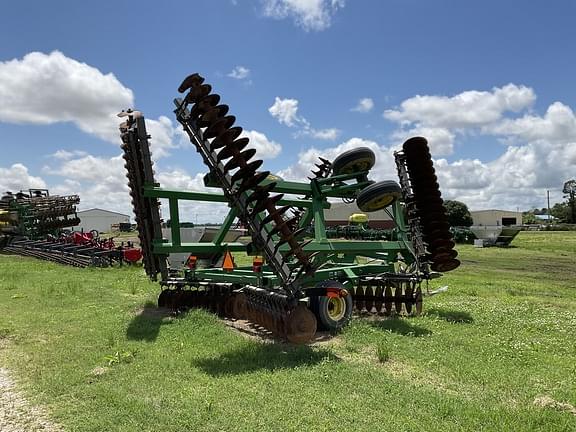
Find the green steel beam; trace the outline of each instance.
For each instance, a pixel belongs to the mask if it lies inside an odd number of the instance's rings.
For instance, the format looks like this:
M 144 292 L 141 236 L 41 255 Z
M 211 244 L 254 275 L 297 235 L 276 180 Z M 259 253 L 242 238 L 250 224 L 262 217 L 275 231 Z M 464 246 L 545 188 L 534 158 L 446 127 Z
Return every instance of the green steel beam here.
M 178 200 L 174 198 L 169 198 L 170 224 L 171 222 L 171 241 L 173 245 L 178 246 L 181 244 L 180 228 L 179 213 L 178 204 Z
M 235 243 L 223 243 L 219 245 L 212 243 L 182 243 L 179 245 L 175 245 L 170 242 L 163 243 L 163 242 L 156 240 L 153 244 L 153 253 L 163 255 L 173 253 L 195 253 L 200 254 L 204 253 L 209 254 L 216 253 L 220 253 L 228 250 L 232 252 L 246 252 L 246 245 L 241 243 L 233 242 Z

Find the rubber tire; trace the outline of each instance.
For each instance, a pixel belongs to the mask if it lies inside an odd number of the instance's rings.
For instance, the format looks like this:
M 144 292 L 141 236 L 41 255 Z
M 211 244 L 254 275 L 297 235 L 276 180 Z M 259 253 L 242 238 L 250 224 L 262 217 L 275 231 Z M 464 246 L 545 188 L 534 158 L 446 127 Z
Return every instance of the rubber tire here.
M 400 186 L 394 181 L 390 180 L 386 180 L 368 186 L 359 192 L 356 202 L 357 206 L 364 212 L 371 212 L 380 210 L 390 205 L 403 195 Z M 378 200 L 384 200 L 379 203 L 372 203 Z
M 375 155 L 373 151 L 366 147 L 360 147 L 360 148 L 349 150 L 339 155 L 332 163 L 332 175 L 350 174 L 363 171 L 368 171 L 375 165 Z
M 316 317 L 317 321 L 318 329 L 326 331 L 335 332 L 339 331 L 348 324 L 352 316 L 353 308 L 353 302 L 352 295 L 349 293 L 346 297 L 341 297 L 345 303 L 345 309 L 343 317 L 337 321 L 333 320 L 329 315 L 328 311 L 329 301 L 329 297 L 325 296 L 310 296 L 310 308 Z M 327 286 L 332 287 L 343 288 L 342 284 L 335 281 L 326 281 L 321 284 L 330 284 Z

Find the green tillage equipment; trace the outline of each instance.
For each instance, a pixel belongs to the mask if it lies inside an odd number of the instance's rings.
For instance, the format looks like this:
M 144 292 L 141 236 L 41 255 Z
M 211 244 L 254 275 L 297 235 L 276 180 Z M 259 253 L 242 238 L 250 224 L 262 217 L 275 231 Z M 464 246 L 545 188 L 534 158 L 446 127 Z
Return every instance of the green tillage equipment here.
M 367 313 L 420 313 L 422 305 L 421 282 L 436 275 L 435 271 L 450 271 L 459 265 L 448 230 L 431 159 L 425 139 L 416 137 L 406 142 L 403 151 L 395 154 L 400 184 L 390 181 L 375 183 L 368 180 L 368 174 L 374 163 L 374 153 L 365 148 L 346 152 L 331 163 L 322 158 L 314 177 L 307 183 L 280 180 L 258 170 L 263 161 L 250 161 L 256 150 L 247 149 L 248 138 L 239 138 L 242 129 L 233 125 L 235 117 L 227 115 L 228 106 L 218 104 L 220 99 L 197 73 L 184 80 L 178 91 L 188 92 L 184 99 L 176 99 L 176 116 L 210 170 L 205 179 L 207 186 L 220 187 L 222 194 L 163 189 L 155 182 L 144 119 L 141 113 L 129 110 L 119 115 L 127 120 L 120 125 L 127 175 L 147 273 L 155 281 L 160 273 L 162 289 L 158 306 L 179 307 L 205 307 L 225 316 L 247 319 L 292 342 L 301 343 L 311 340 L 318 327 L 329 330 L 341 329 L 348 322 L 354 309 Z M 329 197 L 355 201 L 364 212 L 389 207 L 396 224 L 394 241 L 331 241 L 326 238 L 324 210 L 330 207 Z M 231 209 L 212 243 L 184 243 L 180 241 L 179 201 L 226 202 Z M 263 255 L 267 263 L 261 268 L 249 266 L 226 271 L 213 259 L 229 252 L 244 252 L 250 255 Z M 183 252 L 201 258 L 212 258 L 212 265 L 205 268 L 169 269 L 165 261 L 169 254 Z M 236 219 L 248 228 L 252 241 L 248 244 L 222 241 Z M 162 238 L 159 199 L 168 199 L 171 224 L 171 242 Z M 314 239 L 303 239 L 310 224 L 314 227 Z M 284 194 L 302 197 L 298 199 L 284 198 Z

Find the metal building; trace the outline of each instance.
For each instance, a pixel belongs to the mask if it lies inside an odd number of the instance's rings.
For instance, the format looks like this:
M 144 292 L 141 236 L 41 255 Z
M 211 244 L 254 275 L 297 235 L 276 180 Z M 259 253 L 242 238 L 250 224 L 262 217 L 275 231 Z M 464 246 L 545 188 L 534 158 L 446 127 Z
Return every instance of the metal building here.
M 131 216 L 112 211 L 95 208 L 76 212 L 81 221 L 79 225 L 74 229 L 86 231 L 96 230 L 99 232 L 107 232 L 111 231 L 111 225 L 122 223 L 130 223 L 130 217 Z
M 522 225 L 522 212 L 491 209 L 489 210 L 470 211 L 472 217 L 474 226 L 501 226 Z

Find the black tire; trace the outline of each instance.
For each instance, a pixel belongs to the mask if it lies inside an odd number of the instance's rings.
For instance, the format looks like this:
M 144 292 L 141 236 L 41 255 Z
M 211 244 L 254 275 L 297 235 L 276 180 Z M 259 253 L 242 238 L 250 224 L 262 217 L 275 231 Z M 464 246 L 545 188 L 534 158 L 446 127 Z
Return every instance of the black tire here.
M 340 330 L 347 325 L 351 318 L 353 309 L 353 302 L 352 295 L 350 294 L 343 297 L 311 296 L 310 301 L 310 308 L 316 317 L 318 328 L 325 331 L 336 332 Z M 335 281 L 326 281 L 318 285 L 333 288 L 344 288 L 343 285 Z
M 370 149 L 362 146 L 361 148 L 353 149 L 340 154 L 332 163 L 332 171 L 333 175 L 350 174 L 358 172 L 371 170 L 375 163 L 375 153 Z
M 400 186 L 395 181 L 387 180 L 370 185 L 359 192 L 356 202 L 361 211 L 370 212 L 380 210 L 390 205 L 403 195 Z

